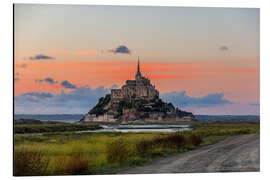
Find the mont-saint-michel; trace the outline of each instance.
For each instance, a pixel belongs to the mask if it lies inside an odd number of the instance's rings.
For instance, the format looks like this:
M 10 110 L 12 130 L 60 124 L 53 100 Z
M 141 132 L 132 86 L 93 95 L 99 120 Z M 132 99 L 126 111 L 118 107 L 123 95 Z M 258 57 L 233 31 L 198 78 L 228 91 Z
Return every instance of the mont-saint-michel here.
M 260 172 L 260 166 L 260 8 L 240 8 L 202 7 L 141 6 L 42 4 L 14 3 L 13 8 L 14 15 L 13 68 L 13 176 L 103 175 L 120 174 L 207 173 L 214 172 Z M 2 118 L 5 125 L 9 118 Z
M 126 83 L 119 89 L 111 89 L 111 93 L 106 95 L 105 97 L 101 97 L 98 102 L 83 118 L 80 122 L 143 122 L 152 122 L 175 121 L 191 121 L 195 120 L 194 115 L 190 112 L 183 111 L 176 107 L 171 103 L 162 101 L 159 96 L 159 92 L 153 84 L 152 86 L 150 79 L 143 76 L 140 67 L 140 62 L 138 57 L 137 71 L 135 75 L 135 80 L 126 80 Z

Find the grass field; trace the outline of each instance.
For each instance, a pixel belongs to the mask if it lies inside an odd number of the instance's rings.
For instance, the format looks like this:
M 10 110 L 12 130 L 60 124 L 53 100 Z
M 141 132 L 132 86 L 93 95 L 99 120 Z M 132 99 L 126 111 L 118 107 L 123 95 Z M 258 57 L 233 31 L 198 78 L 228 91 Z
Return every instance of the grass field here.
M 176 133 L 130 133 L 112 132 L 86 133 L 78 134 L 70 132 L 62 132 L 39 135 L 23 136 L 25 135 L 15 134 L 14 139 L 14 175 L 18 176 L 39 175 L 53 175 L 86 174 L 111 174 L 122 168 L 139 165 L 159 157 L 166 156 L 174 153 L 187 151 L 207 145 L 215 143 L 229 136 L 243 134 L 250 134 L 259 133 L 259 123 L 193 123 L 195 130 Z

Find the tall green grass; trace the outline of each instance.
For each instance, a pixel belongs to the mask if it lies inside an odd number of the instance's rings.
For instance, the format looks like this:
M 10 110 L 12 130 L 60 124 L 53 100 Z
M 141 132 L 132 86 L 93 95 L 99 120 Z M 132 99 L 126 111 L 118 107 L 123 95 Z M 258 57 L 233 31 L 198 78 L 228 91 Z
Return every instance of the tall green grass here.
M 129 161 L 129 160 L 132 155 L 132 151 L 133 150 L 129 149 L 129 145 L 128 142 L 123 140 L 124 139 L 118 139 L 113 142 L 108 144 L 106 147 L 106 151 L 105 151 L 107 162 L 111 164 L 117 163 L 120 164 Z

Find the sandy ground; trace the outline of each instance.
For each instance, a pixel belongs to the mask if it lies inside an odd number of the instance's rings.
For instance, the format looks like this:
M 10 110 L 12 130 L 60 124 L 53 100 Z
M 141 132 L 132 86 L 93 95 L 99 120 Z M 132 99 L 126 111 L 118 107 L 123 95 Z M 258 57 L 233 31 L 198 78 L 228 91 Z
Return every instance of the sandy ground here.
M 178 154 L 168 157 L 159 159 L 147 164 L 130 169 L 118 172 L 118 174 L 142 174 L 165 173 L 194 173 L 217 172 L 235 172 L 260 171 L 260 136 L 255 134 L 250 134 L 248 135 L 243 135 L 230 137 L 216 144 L 211 145 L 203 147 L 202 148 L 184 153 Z

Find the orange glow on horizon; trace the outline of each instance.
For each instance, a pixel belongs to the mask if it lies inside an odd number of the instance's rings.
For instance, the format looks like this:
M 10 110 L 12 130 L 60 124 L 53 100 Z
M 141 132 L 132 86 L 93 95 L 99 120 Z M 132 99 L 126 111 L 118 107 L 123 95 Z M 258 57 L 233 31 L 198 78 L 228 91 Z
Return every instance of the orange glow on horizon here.
M 14 71 L 15 75 L 19 71 L 19 77 L 21 80 L 15 83 L 15 95 L 28 92 L 48 92 L 59 93 L 64 89 L 60 84 L 62 81 L 67 80 L 78 87 L 87 85 L 93 88 L 100 86 L 108 88 L 115 84 L 119 86 L 123 85 L 127 79 L 134 79 L 137 68 L 137 62 L 123 61 L 58 61 L 54 60 L 50 61 L 27 61 L 25 67 L 15 65 L 23 63 L 15 63 Z M 200 95 L 205 92 L 221 92 L 228 91 L 241 92 L 244 88 L 249 90 L 251 83 L 257 90 L 259 85 L 259 67 L 246 67 L 238 68 L 229 63 L 224 62 L 217 65 L 209 62 L 185 63 L 172 63 L 160 62 L 156 63 L 151 61 L 141 63 L 141 68 L 142 74 L 151 80 L 156 86 L 161 93 L 163 92 L 187 90 L 193 95 Z M 50 84 L 45 82 L 39 83 L 35 82 L 36 79 L 44 79 L 48 77 L 52 78 L 60 83 L 57 84 Z M 254 92 L 254 87 L 251 91 Z

